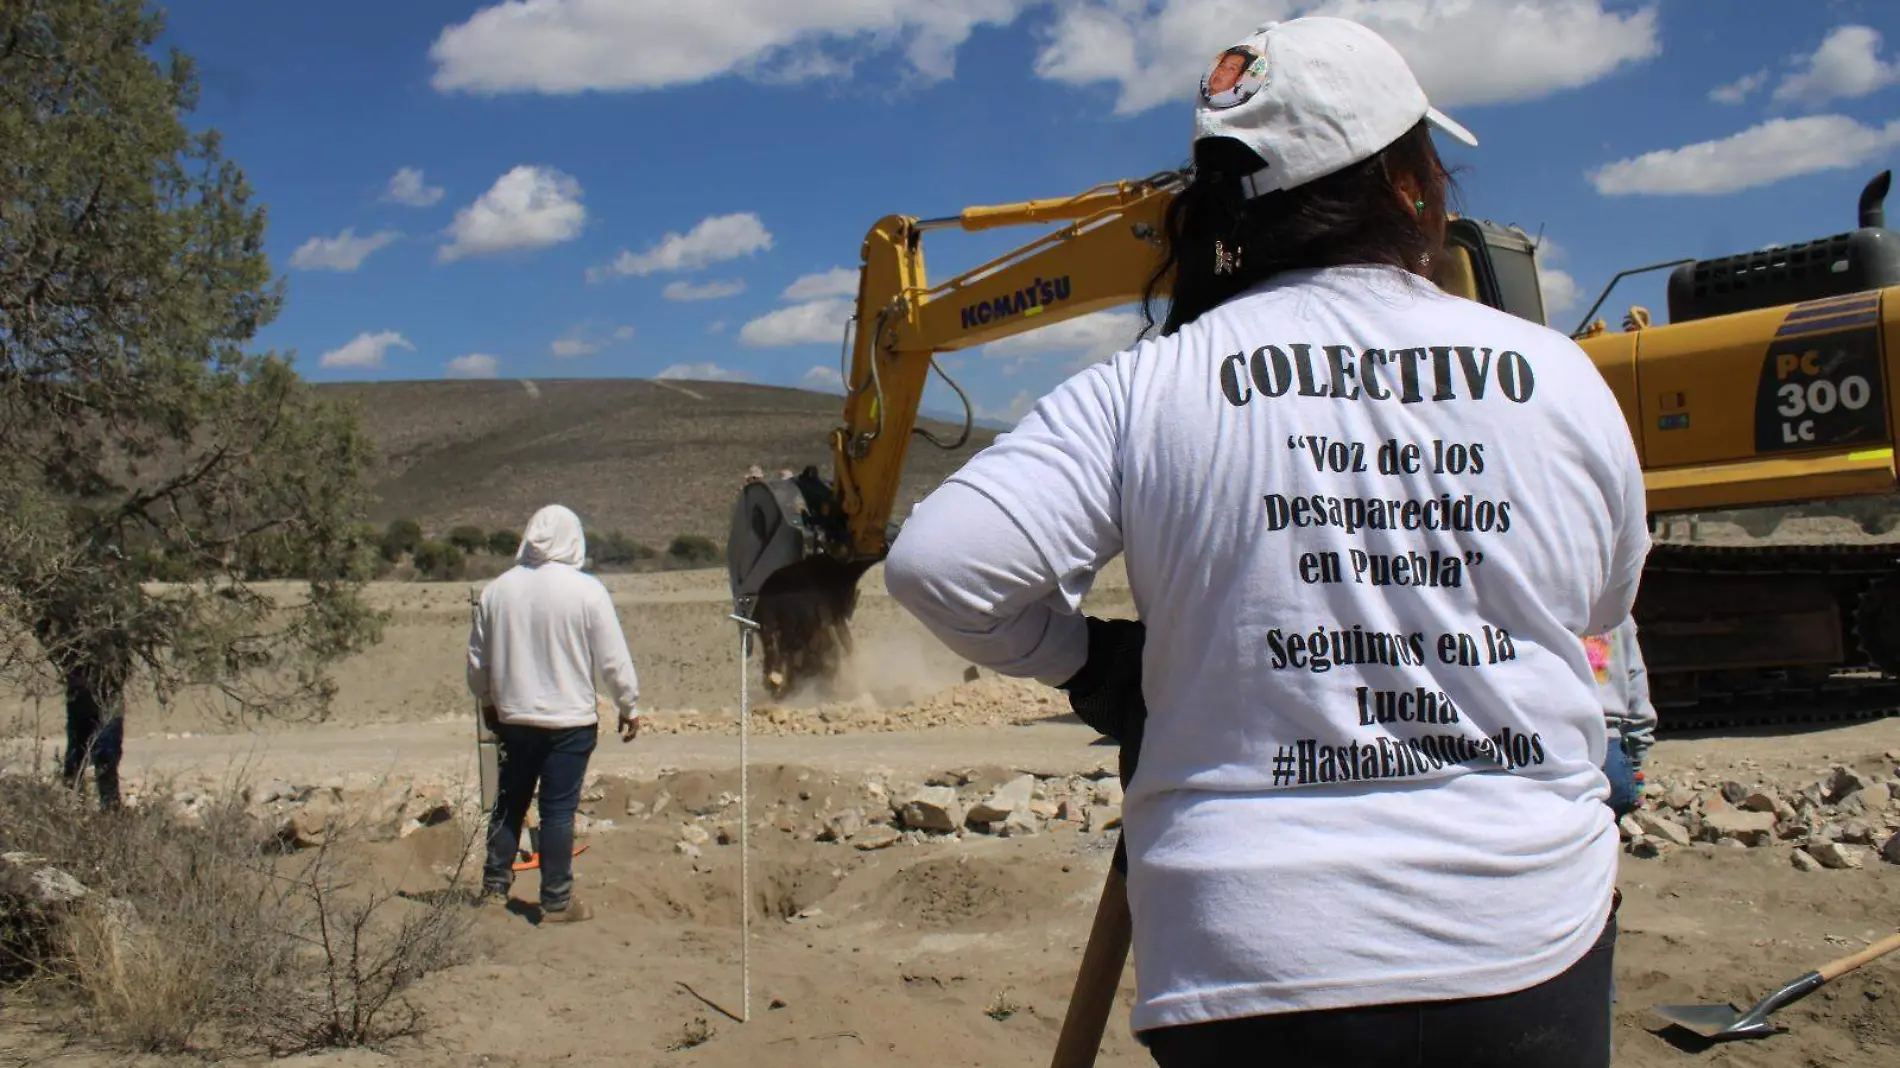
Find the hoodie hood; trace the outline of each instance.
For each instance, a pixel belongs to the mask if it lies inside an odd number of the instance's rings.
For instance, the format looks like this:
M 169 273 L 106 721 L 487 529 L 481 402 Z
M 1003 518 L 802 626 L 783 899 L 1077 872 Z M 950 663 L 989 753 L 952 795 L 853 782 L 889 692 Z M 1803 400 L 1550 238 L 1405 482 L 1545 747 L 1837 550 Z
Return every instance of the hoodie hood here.
M 536 512 L 527 525 L 515 558 L 518 565 L 533 566 L 549 562 L 581 566 L 585 560 L 586 546 L 580 519 L 571 509 L 560 505 L 549 505 Z

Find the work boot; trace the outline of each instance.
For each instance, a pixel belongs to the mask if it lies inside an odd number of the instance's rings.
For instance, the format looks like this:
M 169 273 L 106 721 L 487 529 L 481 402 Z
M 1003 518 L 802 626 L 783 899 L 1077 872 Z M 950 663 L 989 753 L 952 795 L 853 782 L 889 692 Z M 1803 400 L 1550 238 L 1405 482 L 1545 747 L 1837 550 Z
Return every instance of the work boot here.
M 592 919 L 594 914 L 590 906 L 576 898 L 571 900 L 566 907 L 556 910 L 543 909 L 541 923 L 578 923 Z
M 485 887 L 475 892 L 471 899 L 471 905 L 479 909 L 483 909 L 507 904 L 509 896 L 509 890 L 491 887 Z

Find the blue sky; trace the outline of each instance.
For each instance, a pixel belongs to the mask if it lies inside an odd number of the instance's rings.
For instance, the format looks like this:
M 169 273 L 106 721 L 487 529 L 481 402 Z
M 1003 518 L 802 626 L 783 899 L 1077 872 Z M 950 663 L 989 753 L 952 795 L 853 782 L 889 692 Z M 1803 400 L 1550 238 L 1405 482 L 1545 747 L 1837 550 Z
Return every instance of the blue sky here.
M 195 123 L 215 126 L 269 208 L 269 254 L 288 283 L 288 306 L 258 344 L 291 353 L 311 380 L 714 376 L 832 390 L 861 238 L 883 214 L 950 215 L 966 206 L 1056 195 L 1181 164 L 1187 155 L 1187 96 L 1211 54 L 1270 18 L 1339 13 L 1373 24 L 1404 52 L 1435 101 L 1479 135 L 1481 147 L 1444 149 L 1459 166 L 1466 212 L 1543 234 L 1554 324 L 1568 332 L 1616 269 L 1685 256 L 1719 255 L 1851 229 L 1858 192 L 1900 149 L 1900 5 L 1876 0 L 565 0 L 293 4 L 181 0 L 168 8 L 168 39 L 199 61 L 204 93 Z M 987 418 L 1009 419 L 1074 369 L 1127 343 L 1136 324 L 1125 310 L 1058 325 L 946 361 Z M 989 235 L 932 234 L 926 246 L 932 277 L 944 277 L 1038 233 L 1028 228 Z M 1620 286 L 1602 313 L 1614 325 L 1631 302 L 1665 316 L 1661 276 Z M 948 409 L 955 398 L 938 383 L 926 403 Z

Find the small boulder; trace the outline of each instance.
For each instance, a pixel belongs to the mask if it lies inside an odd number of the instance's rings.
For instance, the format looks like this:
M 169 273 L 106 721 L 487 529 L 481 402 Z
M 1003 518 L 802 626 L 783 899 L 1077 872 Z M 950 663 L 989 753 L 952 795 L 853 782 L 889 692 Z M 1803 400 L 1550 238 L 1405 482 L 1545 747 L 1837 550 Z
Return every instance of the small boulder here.
M 1652 836 L 1677 846 L 1688 846 L 1692 840 L 1689 831 L 1673 819 L 1648 811 L 1639 811 L 1633 814 L 1637 822 L 1647 836 Z
M 825 822 L 825 826 L 818 836 L 820 841 L 840 841 L 850 839 L 861 831 L 864 826 L 864 818 L 860 810 L 854 808 L 841 811 L 829 817 Z
M 1017 777 L 997 788 L 983 801 L 971 807 L 967 817 L 969 824 L 987 824 L 1007 820 L 1014 812 L 1027 809 L 1031 802 L 1036 783 L 1034 776 L 1024 774 Z
M 905 827 L 936 833 L 955 833 L 963 822 L 963 810 L 954 788 L 947 786 L 927 786 L 914 793 L 903 805 L 900 814 Z
M 1019 810 L 1010 814 L 1001 824 L 999 833 L 1004 837 L 1028 837 L 1039 833 L 1040 827 L 1035 817 L 1025 810 Z
M 871 827 L 857 835 L 852 842 L 853 846 L 860 851 L 880 850 L 894 845 L 902 839 L 902 835 L 895 829 L 886 825 L 879 824 Z
M 1842 826 L 1839 841 L 1846 844 L 1862 846 L 1871 846 L 1878 842 L 1878 832 L 1872 824 L 1861 820 L 1852 820 Z
M 1858 848 L 1836 842 L 1825 842 L 1805 847 L 1824 867 L 1835 870 L 1854 869 L 1860 868 L 1863 862 L 1861 852 Z
M 1777 813 L 1783 804 L 1778 794 L 1771 789 L 1753 791 L 1737 803 L 1740 808 L 1747 811 Z
M 1808 872 L 1820 870 L 1822 866 L 1820 861 L 1804 850 L 1796 848 L 1791 855 L 1791 862 L 1797 870 Z
M 1093 787 L 1092 798 L 1096 804 L 1101 805 L 1120 806 L 1124 800 L 1124 789 L 1119 778 L 1110 778 L 1097 781 Z
M 1754 846 L 1767 845 L 1774 836 L 1776 821 L 1772 813 L 1737 809 L 1725 804 L 1704 813 L 1702 826 L 1719 838 L 1733 838 L 1745 845 Z
M 1892 836 L 1880 847 L 1879 854 L 1887 863 L 1900 864 L 1900 832 Z
M 1122 824 L 1122 811 L 1120 805 L 1094 805 L 1087 810 L 1086 830 L 1091 833 L 1103 833 Z
M 1825 802 L 1837 804 L 1848 796 L 1864 789 L 1866 782 L 1859 772 L 1847 766 L 1835 766 L 1825 784 Z

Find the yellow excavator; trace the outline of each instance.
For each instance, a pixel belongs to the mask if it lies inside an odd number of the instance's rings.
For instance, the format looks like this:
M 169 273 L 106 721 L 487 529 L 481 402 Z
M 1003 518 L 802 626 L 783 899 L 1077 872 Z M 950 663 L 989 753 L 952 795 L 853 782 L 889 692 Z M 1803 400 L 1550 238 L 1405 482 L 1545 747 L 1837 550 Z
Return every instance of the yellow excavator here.
M 1187 173 L 1171 170 L 1054 199 L 968 209 L 948 219 L 888 215 L 864 238 L 856 314 L 847 327 L 844 420 L 830 435 L 830 478 L 813 466 L 789 478 L 751 480 L 733 511 L 727 558 L 737 615 L 757 623 L 767 686 L 775 696 L 832 676 L 851 647 L 849 626 L 862 573 L 884 558 L 898 530 L 891 518 L 912 437 L 949 450 L 966 445 L 974 422 L 966 395 L 963 435 L 947 442 L 915 424 L 937 354 L 974 347 L 1136 301 L 1157 264 L 1164 212 Z M 1645 469 L 1652 530 L 1669 516 L 1874 500 L 1897 492 L 1892 413 L 1899 409 L 1900 315 L 1900 235 L 1883 227 L 1889 171 L 1864 188 L 1857 228 L 1824 238 L 1716 259 L 1671 261 L 1619 272 L 1573 333 L 1621 402 Z M 1900 543 L 1715 544 L 1660 540 L 1650 558 L 1635 611 L 1662 730 L 1865 717 L 1900 709 Z M 1533 240 L 1520 229 L 1463 217 L 1452 220 L 1436 282 L 1445 290 L 1542 324 L 1547 320 Z M 991 261 L 938 283 L 927 279 L 922 244 L 927 233 L 1052 223 L 1061 225 Z M 1651 325 L 1648 310 L 1633 306 L 1619 331 L 1592 317 L 1623 278 L 1669 268 L 1667 325 Z

